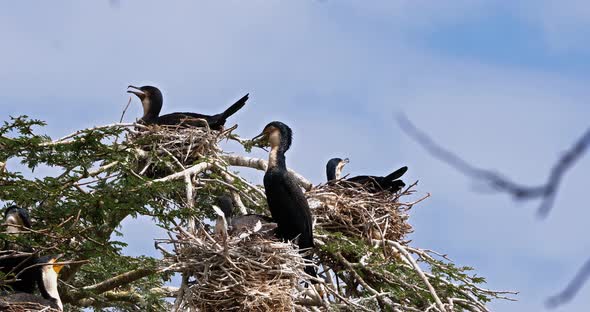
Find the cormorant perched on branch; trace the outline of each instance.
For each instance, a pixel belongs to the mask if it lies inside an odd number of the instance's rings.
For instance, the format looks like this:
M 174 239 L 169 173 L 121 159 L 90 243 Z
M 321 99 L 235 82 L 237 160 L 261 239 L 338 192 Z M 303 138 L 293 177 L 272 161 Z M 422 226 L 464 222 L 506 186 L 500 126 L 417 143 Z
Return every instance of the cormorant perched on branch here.
M 217 204 L 224 214 L 229 227 L 230 227 L 230 233 L 239 233 L 244 231 L 251 230 L 256 226 L 257 222 L 261 222 L 261 224 L 265 230 L 270 230 L 269 226 L 264 227 L 267 224 L 273 223 L 273 219 L 267 216 L 255 214 L 250 214 L 234 216 L 235 207 L 232 198 L 228 195 L 224 195 L 217 197 Z M 220 231 L 219 227 L 222 226 L 223 220 L 219 216 L 216 221 L 216 232 Z
M 311 212 L 306 198 L 296 181 L 287 170 L 285 153 L 290 147 L 292 139 L 292 131 L 288 126 L 278 121 L 267 124 L 262 133 L 252 140 L 255 140 L 261 137 L 268 141 L 271 147 L 269 158 L 268 167 L 264 177 L 264 186 L 269 208 L 273 219 L 277 224 L 276 234 L 280 238 L 286 240 L 291 240 L 298 239 L 298 245 L 300 249 L 314 248 Z M 304 271 L 312 276 L 316 277 L 316 272 L 314 266 L 307 266 Z M 311 254 L 305 258 L 311 259 Z
M 375 176 L 369 176 L 363 175 L 345 179 L 347 181 L 358 183 L 366 186 L 369 191 L 373 192 L 377 192 L 385 190 L 395 193 L 405 186 L 405 184 L 402 180 L 398 180 L 408 169 L 405 165 L 385 177 Z M 344 159 L 338 158 L 334 158 L 329 160 L 326 166 L 327 179 L 330 181 L 339 179 L 343 168 L 349 161 L 348 158 Z
M 36 258 L 24 267 L 22 273 L 17 274 L 17 278 L 22 280 L 22 282 L 30 284 L 27 290 L 18 289 L 14 284 L 9 284 L 15 292 L 6 292 L 0 295 L 0 301 L 13 302 L 31 302 L 36 303 L 56 309 L 63 310 L 63 306 L 58 291 L 58 274 L 63 266 L 54 264 L 58 257 L 44 256 L 46 257 Z M 42 297 L 40 297 L 32 294 L 37 283 Z M 25 269 L 32 265 L 36 265 L 27 269 Z
M 249 95 L 248 93 L 223 112 L 212 116 L 195 113 L 185 112 L 177 112 L 160 116 L 160 112 L 163 104 L 163 98 L 162 94 L 158 88 L 151 86 L 136 87 L 131 85 L 127 88 L 132 88 L 136 90 L 129 90 L 126 92 L 135 94 L 142 102 L 144 114 L 140 121 L 146 124 L 171 125 L 204 126 L 202 121 L 195 119 L 202 119 L 206 121 L 211 129 L 216 130 L 222 130 L 227 118 L 234 114 L 243 107 L 248 99 Z
M 7 208 L 4 212 L 4 216 L 5 224 L 7 225 L 6 230 L 7 233 L 16 234 L 23 231 L 25 227 L 31 229 L 31 222 L 30 217 L 27 210 L 14 205 Z

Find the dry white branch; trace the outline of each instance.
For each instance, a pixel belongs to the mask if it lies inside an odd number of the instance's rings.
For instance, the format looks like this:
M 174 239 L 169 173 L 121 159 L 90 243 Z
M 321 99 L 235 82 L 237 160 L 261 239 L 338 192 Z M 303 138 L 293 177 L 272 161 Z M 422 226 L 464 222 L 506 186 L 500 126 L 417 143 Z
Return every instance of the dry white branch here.
M 236 155 L 223 155 L 222 159 L 226 161 L 229 165 L 234 166 L 246 167 L 260 170 L 265 171 L 268 165 L 267 161 L 261 159 Z M 301 187 L 308 191 L 312 189 L 313 185 L 311 182 L 298 173 L 291 169 L 288 169 L 289 173 L 291 173 Z

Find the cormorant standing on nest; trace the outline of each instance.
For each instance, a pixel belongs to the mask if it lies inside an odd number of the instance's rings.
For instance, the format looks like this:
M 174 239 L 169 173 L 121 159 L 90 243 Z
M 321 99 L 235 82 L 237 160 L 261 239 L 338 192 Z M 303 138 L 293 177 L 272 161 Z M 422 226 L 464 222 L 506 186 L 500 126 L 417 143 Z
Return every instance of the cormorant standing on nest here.
M 38 265 L 28 269 L 17 276 L 21 281 L 31 284 L 30 291 L 19 289 L 10 284 L 15 292 L 5 292 L 0 295 L 0 301 L 9 302 L 29 302 L 36 303 L 56 309 L 63 310 L 63 306 L 58 291 L 58 274 L 63 266 L 55 264 L 58 257 L 45 256 L 34 260 L 30 265 Z M 35 284 L 37 284 L 42 297 L 33 294 Z
M 158 88 L 151 86 L 136 87 L 131 85 L 127 88 L 132 88 L 136 90 L 129 90 L 126 92 L 135 94 L 142 102 L 144 114 L 140 121 L 146 124 L 169 125 L 204 126 L 203 122 L 195 119 L 203 119 L 207 121 L 210 129 L 215 130 L 222 130 L 227 118 L 234 114 L 243 107 L 248 99 L 249 95 L 248 93 L 223 112 L 212 116 L 195 113 L 185 112 L 177 112 L 160 116 L 160 112 L 163 104 L 163 98 L 162 94 Z
M 218 197 L 217 198 L 217 204 L 224 214 L 228 225 L 230 228 L 230 233 L 238 233 L 253 229 L 256 225 L 259 221 L 265 230 L 270 230 L 272 227 L 273 219 L 267 216 L 255 214 L 250 214 L 234 216 L 235 207 L 232 198 L 228 195 L 223 195 Z M 219 216 L 216 221 L 215 232 L 217 233 L 221 231 L 221 226 L 223 226 L 223 220 Z
M 311 212 L 306 198 L 296 181 L 288 171 L 286 164 L 285 153 L 290 147 L 292 139 L 292 131 L 288 126 L 278 121 L 274 121 L 266 125 L 262 133 L 253 139 L 255 140 L 261 137 L 268 141 L 271 147 L 269 158 L 268 167 L 264 177 L 264 184 L 268 205 L 273 219 L 277 224 L 276 235 L 280 238 L 286 240 L 291 240 L 298 239 L 298 245 L 300 249 L 314 248 Z M 315 277 L 316 273 L 314 266 L 308 266 L 304 269 L 308 274 Z M 311 254 L 305 258 L 311 259 Z
M 363 175 L 345 179 L 347 181 L 358 183 L 366 186 L 369 191 L 373 192 L 377 192 L 385 190 L 395 193 L 404 187 L 405 183 L 398 179 L 409 169 L 405 166 L 384 177 Z M 340 179 L 340 177 L 343 167 L 349 162 L 348 158 L 344 159 L 338 158 L 334 158 L 329 160 L 326 167 L 327 179 L 329 181 Z

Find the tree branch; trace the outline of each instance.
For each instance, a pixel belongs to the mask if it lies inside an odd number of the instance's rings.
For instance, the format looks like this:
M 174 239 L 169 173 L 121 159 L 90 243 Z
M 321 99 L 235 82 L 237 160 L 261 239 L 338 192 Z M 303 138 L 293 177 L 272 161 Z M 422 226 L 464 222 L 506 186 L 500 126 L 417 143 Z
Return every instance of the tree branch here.
M 528 186 L 516 183 L 493 171 L 475 167 L 457 155 L 434 142 L 427 134 L 421 131 L 406 117 L 402 115 L 398 117 L 398 122 L 402 130 L 428 151 L 434 157 L 446 163 L 467 176 L 477 179 L 487 181 L 492 187 L 498 191 L 507 193 L 518 200 L 543 199 L 537 212 L 540 217 L 546 217 L 550 211 L 554 203 L 554 199 L 562 179 L 565 174 L 585 152 L 590 142 L 590 128 L 577 140 L 573 146 L 562 155 L 552 169 L 547 180 L 544 184 L 536 186 Z
M 84 287 L 76 291 L 71 292 L 69 296 L 72 301 L 79 301 L 79 300 L 90 296 L 90 294 L 96 295 L 101 294 L 114 289 L 123 285 L 128 284 L 135 281 L 152 274 L 158 273 L 161 269 L 153 268 L 141 268 L 121 274 L 96 284 Z
M 590 276 L 590 260 L 589 258 L 579 271 L 574 278 L 567 286 L 564 290 L 557 294 L 549 298 L 546 302 L 547 307 L 551 308 L 555 308 L 568 302 L 573 298 L 586 282 Z
M 234 155 L 224 155 L 220 157 L 230 165 L 233 166 L 247 167 L 264 171 L 267 169 L 268 162 L 264 160 L 256 158 Z M 301 175 L 291 169 L 288 169 L 289 173 L 291 173 L 297 181 L 299 185 L 308 191 L 313 187 L 312 183 Z

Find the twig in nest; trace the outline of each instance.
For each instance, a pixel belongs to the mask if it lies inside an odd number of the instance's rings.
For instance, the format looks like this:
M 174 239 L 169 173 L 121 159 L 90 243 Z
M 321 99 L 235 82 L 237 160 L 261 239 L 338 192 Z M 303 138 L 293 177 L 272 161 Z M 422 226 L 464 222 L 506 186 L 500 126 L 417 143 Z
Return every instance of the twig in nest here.
M 132 98 L 131 96 L 130 96 L 127 104 L 124 109 L 120 118 L 119 124 L 120 123 L 122 123 L 122 121 L 127 110 L 130 105 Z

